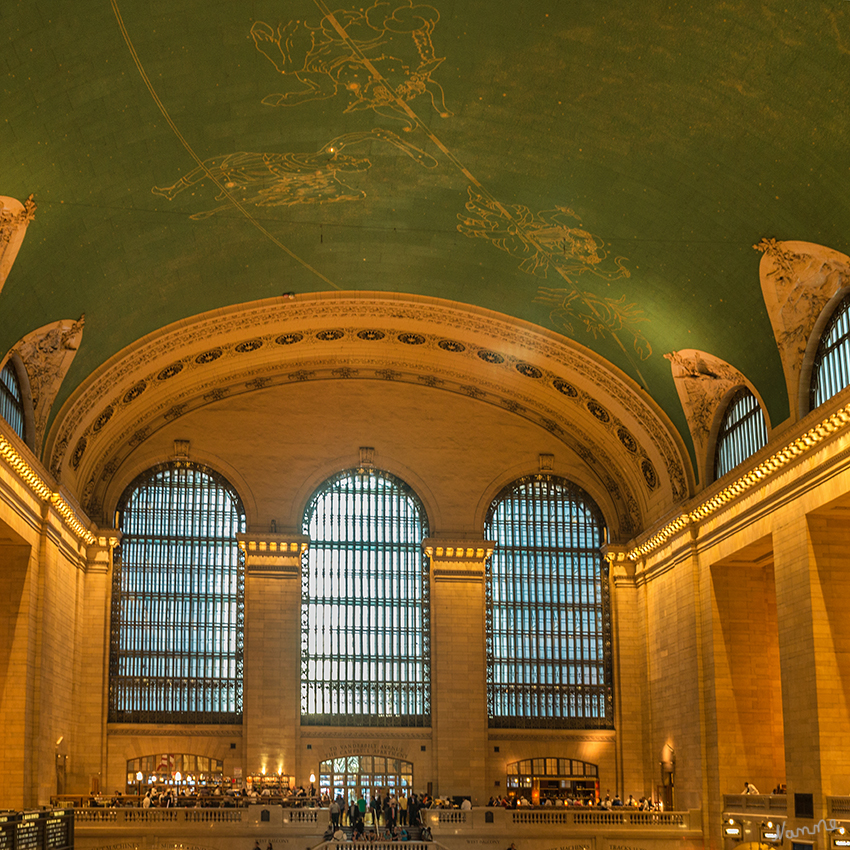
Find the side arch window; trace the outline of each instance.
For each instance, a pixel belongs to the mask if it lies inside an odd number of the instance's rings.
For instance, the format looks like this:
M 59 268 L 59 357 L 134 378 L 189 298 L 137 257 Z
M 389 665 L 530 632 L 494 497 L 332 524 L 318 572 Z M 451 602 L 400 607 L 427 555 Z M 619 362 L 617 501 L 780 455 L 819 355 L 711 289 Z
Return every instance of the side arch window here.
M 409 486 L 386 472 L 360 469 L 342 472 L 328 480 L 313 496 L 305 513 L 303 528 L 311 543 L 304 555 L 302 574 L 302 644 L 301 721 L 302 725 L 430 726 L 430 640 L 428 562 L 421 545 L 429 530 L 423 505 Z
M 138 476 L 123 493 L 117 508 L 116 524 L 123 534 L 114 560 L 110 655 L 109 720 L 113 722 L 241 723 L 244 607 L 244 565 L 235 535 L 245 529 L 245 511 L 235 490 L 222 476 L 210 469 L 190 463 L 168 463 L 151 469 Z
M 714 472 L 715 480 L 720 478 L 765 446 L 767 442 L 767 430 L 763 412 L 758 401 L 749 389 L 742 387 L 733 396 L 728 405 L 719 429 L 716 445 Z
M 610 613 L 607 567 L 600 552 L 604 541 L 604 520 L 596 504 L 584 490 L 566 479 L 543 475 L 519 479 L 504 489 L 491 504 L 486 523 L 486 535 L 497 543 L 486 572 L 488 710 L 490 727 L 567 728 L 613 728 L 613 709 Z
M 822 335 L 814 359 L 810 389 L 810 409 L 813 410 L 831 398 L 850 383 L 850 293 L 837 306 Z
M 21 383 L 12 359 L 10 357 L 0 371 L 0 414 L 21 439 L 25 441 L 25 426 L 24 403 Z

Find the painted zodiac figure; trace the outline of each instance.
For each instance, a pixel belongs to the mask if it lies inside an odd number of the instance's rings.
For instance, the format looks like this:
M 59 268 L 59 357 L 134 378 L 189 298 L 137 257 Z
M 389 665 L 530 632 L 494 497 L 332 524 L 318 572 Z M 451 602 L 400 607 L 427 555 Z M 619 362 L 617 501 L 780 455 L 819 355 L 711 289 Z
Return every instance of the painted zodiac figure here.
M 357 200 L 365 197 L 365 193 L 346 184 L 340 175 L 365 171 L 372 166 L 368 158 L 341 154 L 344 148 L 365 142 L 383 141 L 395 146 L 424 168 L 436 168 L 437 160 L 388 130 L 374 129 L 366 132 L 349 133 L 334 139 L 314 154 L 294 153 L 261 153 L 239 152 L 208 159 L 169 187 L 153 187 L 152 192 L 171 200 L 182 191 L 209 178 L 221 189 L 216 201 L 230 200 L 216 208 L 189 216 L 194 220 L 204 219 L 230 207 L 233 201 L 258 206 L 287 206 Z
M 623 333 L 633 337 L 633 350 L 644 360 L 652 353 L 649 343 L 635 325 L 648 320 L 634 303 L 626 303 L 625 294 L 618 299 L 601 296 L 577 286 L 574 279 L 585 273 L 607 281 L 631 277 L 622 257 L 614 257 L 614 269 L 604 269 L 603 264 L 608 258 L 603 241 L 575 224 L 581 221 L 571 209 L 560 207 L 535 213 L 522 204 L 504 205 L 468 187 L 469 199 L 464 208 L 472 215 L 458 214 L 457 230 L 471 238 L 483 238 L 499 249 L 520 260 L 519 270 L 540 278 L 548 278 L 550 270 L 564 282 L 564 287 L 539 287 L 535 301 L 553 305 L 549 316 L 555 326 L 572 335 L 578 325 L 597 338 L 611 336 L 618 340 Z
M 442 88 L 430 76 L 445 60 L 435 56 L 431 35 L 440 14 L 432 7 L 407 0 L 377 2 L 363 12 L 338 10 L 323 17 L 316 27 L 304 21 L 292 20 L 275 28 L 258 20 L 250 30 L 257 49 L 267 57 L 282 75 L 295 77 L 304 87 L 284 94 L 272 94 L 262 99 L 265 105 L 285 106 L 334 97 L 342 88 L 349 94 L 349 103 L 345 112 L 369 109 L 384 116 L 405 121 L 405 130 L 412 129 L 413 123 L 401 104 L 427 93 L 434 109 L 444 118 L 452 114 L 446 108 Z
M 475 216 L 458 215 L 458 230 L 468 236 L 488 239 L 494 246 L 522 260 L 518 268 L 525 272 L 546 279 L 551 266 L 568 275 L 590 271 L 595 275 L 610 280 L 631 276 L 619 257 L 615 259 L 616 271 L 604 272 L 597 268 L 607 257 L 603 249 L 603 242 L 584 229 L 575 226 L 569 219 L 579 220 L 573 211 L 565 207 L 558 207 L 535 214 L 526 206 L 519 204 L 505 206 L 490 200 L 470 188 L 466 209 Z
M 622 295 L 619 299 L 599 296 L 592 292 L 578 289 L 574 284 L 569 288 L 558 288 L 540 287 L 534 301 L 553 305 L 549 315 L 554 325 L 570 334 L 574 333 L 577 325 L 582 327 L 596 339 L 611 336 L 618 339 L 624 334 L 632 338 L 632 347 L 642 361 L 652 354 L 652 348 L 645 336 L 635 325 L 649 320 L 636 304 L 626 302 L 626 296 Z

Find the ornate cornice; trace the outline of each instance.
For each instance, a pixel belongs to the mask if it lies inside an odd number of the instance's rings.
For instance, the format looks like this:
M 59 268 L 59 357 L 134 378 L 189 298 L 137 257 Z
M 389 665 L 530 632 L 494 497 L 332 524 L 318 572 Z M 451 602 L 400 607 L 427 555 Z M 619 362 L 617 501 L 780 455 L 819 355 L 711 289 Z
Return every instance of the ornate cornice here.
M 82 542 L 91 545 L 95 545 L 99 539 L 83 524 L 77 513 L 58 491 L 54 491 L 4 436 L 0 434 L 0 456 L 25 486 L 39 498 L 44 505 L 49 505 L 56 511 L 70 531 Z
M 484 565 L 492 554 L 495 546 L 495 541 L 483 540 L 471 541 L 466 538 L 426 538 L 422 544 L 426 555 L 431 559 L 432 563 L 454 563 L 463 562 L 475 564 L 483 569 Z
M 433 579 L 437 582 L 462 582 L 483 583 L 485 579 L 485 566 L 495 547 L 495 542 L 479 540 L 471 541 L 466 538 L 428 538 L 423 541 L 423 550 L 431 561 Z
M 733 502 L 750 493 L 790 466 L 819 450 L 825 441 L 847 430 L 850 419 L 850 404 L 842 407 L 747 471 L 718 492 L 698 503 L 690 510 L 680 514 L 629 550 L 626 557 L 633 561 L 643 559 L 664 545 L 687 528 L 694 528 L 725 509 Z
M 246 571 L 249 575 L 279 578 L 301 578 L 301 557 L 309 545 L 309 538 L 305 535 L 248 532 L 236 535 L 239 548 L 244 554 Z
M 83 503 L 94 516 L 101 510 L 105 486 L 130 452 L 163 426 L 204 405 L 265 388 L 309 381 L 362 379 L 413 383 L 495 404 L 550 431 L 583 458 L 618 511 L 621 537 L 628 537 L 641 527 L 647 501 L 666 491 L 665 500 L 676 500 L 687 490 L 682 454 L 662 413 L 633 390 L 628 380 L 591 352 L 547 332 L 476 309 L 462 309 L 430 298 L 389 299 L 368 294 L 341 296 L 337 293 L 263 302 L 204 315 L 154 333 L 109 362 L 76 391 L 60 413 L 46 443 L 50 466 L 62 480 L 75 481 Z

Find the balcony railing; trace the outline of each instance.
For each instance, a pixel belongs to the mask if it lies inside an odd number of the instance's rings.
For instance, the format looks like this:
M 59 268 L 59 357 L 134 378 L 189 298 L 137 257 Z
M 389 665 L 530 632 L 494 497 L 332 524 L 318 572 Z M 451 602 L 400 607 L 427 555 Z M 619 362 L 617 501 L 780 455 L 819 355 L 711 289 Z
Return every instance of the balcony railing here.
M 730 813 L 761 812 L 766 813 L 787 814 L 787 795 L 753 795 L 736 794 L 723 796 L 723 812 Z
M 490 828 L 495 825 L 515 831 L 516 828 L 559 827 L 567 829 L 592 827 L 599 828 L 647 830 L 652 829 L 677 830 L 701 829 L 699 812 L 648 812 L 626 807 L 619 807 L 615 810 L 593 809 L 578 807 L 524 809 L 478 808 L 466 811 L 456 810 L 429 809 L 421 812 L 422 817 L 436 835 L 439 831 L 466 829 L 477 830 Z
M 245 808 L 84 808 L 73 810 L 77 827 L 88 825 L 140 826 L 147 825 L 192 826 L 202 824 L 224 824 L 249 825 L 260 821 L 283 827 L 290 825 L 303 829 L 321 830 L 329 821 L 329 811 L 320 809 L 299 809 L 276 806 L 253 805 Z M 264 821 L 262 817 L 264 811 L 268 816 Z
M 827 796 L 826 800 L 827 804 L 827 810 L 830 817 L 834 817 L 840 820 L 845 820 L 850 819 L 850 796 Z
M 557 829 L 585 831 L 589 828 L 606 830 L 648 832 L 654 830 L 680 835 L 684 831 L 699 831 L 701 827 L 699 812 L 647 812 L 625 807 L 616 810 L 590 809 L 578 807 L 568 807 L 561 809 L 536 808 L 532 809 L 477 808 L 470 810 L 444 809 L 421 810 L 422 821 L 431 828 L 435 838 L 442 833 L 508 831 L 512 833 Z M 328 810 L 315 808 L 295 809 L 259 804 L 240 809 L 188 808 L 81 808 L 74 811 L 77 830 L 108 828 L 181 828 L 186 831 L 215 824 L 225 831 L 231 828 L 235 831 L 260 824 L 285 833 L 322 832 L 330 820 Z

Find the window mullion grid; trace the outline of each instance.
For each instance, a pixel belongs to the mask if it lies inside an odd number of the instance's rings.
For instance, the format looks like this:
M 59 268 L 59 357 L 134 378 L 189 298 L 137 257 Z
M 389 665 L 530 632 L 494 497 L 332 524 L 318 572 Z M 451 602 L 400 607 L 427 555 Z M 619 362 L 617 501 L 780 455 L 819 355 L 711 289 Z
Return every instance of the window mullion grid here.
M 600 526 L 574 490 L 551 479 L 520 480 L 491 510 L 487 533 L 498 542 L 487 573 L 488 647 L 488 708 L 492 723 L 504 726 L 610 725 L 610 705 L 601 703 L 597 695 L 605 692 L 604 682 L 610 678 L 609 652 L 599 628 L 604 619 L 599 612 L 608 604 L 598 593 L 601 585 Z
M 235 553 L 233 534 L 243 526 L 235 507 L 236 503 L 217 480 L 199 469 L 169 467 L 153 470 L 133 488 L 122 511 L 122 558 L 124 565 L 116 582 L 118 626 L 112 629 L 123 636 L 113 642 L 110 670 L 115 680 L 111 687 L 110 715 L 122 712 L 123 719 L 228 722 L 241 711 L 241 638 L 244 584 L 241 557 Z
M 341 631 L 334 656 L 345 661 L 333 670 L 338 674 L 332 688 L 335 695 L 345 691 L 347 697 L 321 712 L 313 711 L 308 701 L 303 704 L 302 723 L 331 722 L 331 715 L 339 715 L 334 722 L 387 725 L 400 723 L 403 718 L 424 711 L 424 701 L 415 697 L 422 689 L 419 672 L 414 678 L 414 668 L 427 663 L 423 653 L 412 655 L 412 649 L 424 646 L 421 587 L 415 595 L 407 589 L 423 559 L 406 540 L 414 530 L 419 547 L 424 530 L 413 502 L 395 483 L 375 472 L 343 473 L 329 488 L 316 496 L 304 526 L 314 530 L 313 543 L 307 553 L 316 553 L 316 513 L 327 500 L 328 492 L 340 490 L 345 496 L 332 504 L 327 521 L 345 529 L 346 537 L 329 557 L 339 565 L 347 561 L 347 585 L 340 573 L 338 587 L 347 587 L 343 612 L 337 599 L 327 601 L 325 617 L 340 618 Z M 310 630 L 312 598 L 308 589 L 302 608 L 305 630 Z M 308 678 L 311 665 L 309 639 L 304 645 L 303 675 Z M 309 691 L 310 683 L 306 677 L 302 683 L 302 693 Z M 418 606 L 414 630 L 413 606 Z

